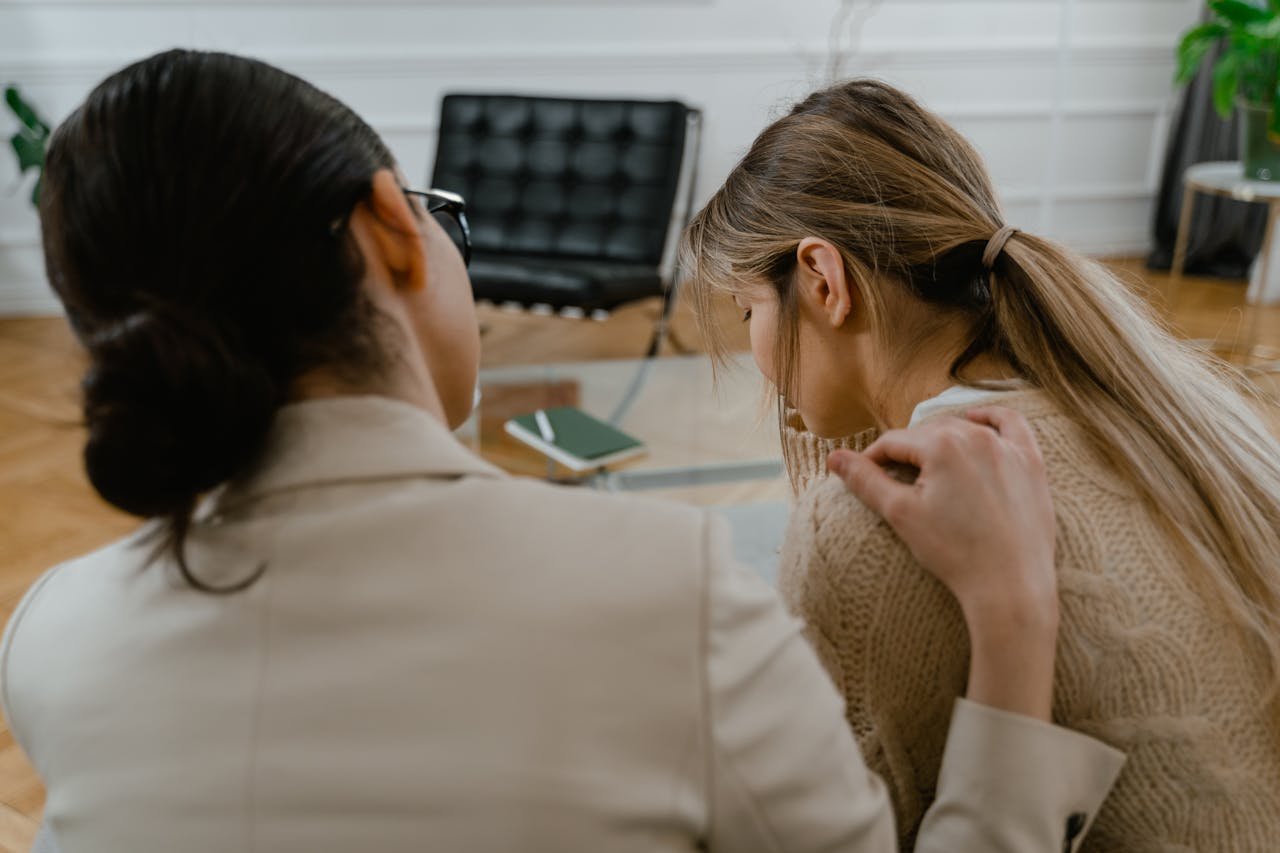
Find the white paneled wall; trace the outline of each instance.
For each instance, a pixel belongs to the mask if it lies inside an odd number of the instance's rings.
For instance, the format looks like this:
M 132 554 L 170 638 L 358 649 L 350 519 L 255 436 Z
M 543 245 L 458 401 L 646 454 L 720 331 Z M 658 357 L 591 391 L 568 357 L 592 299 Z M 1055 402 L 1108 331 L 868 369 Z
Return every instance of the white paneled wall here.
M 705 109 L 705 134 L 699 195 L 709 194 L 764 123 L 796 98 L 828 80 L 834 67 L 844 76 L 873 74 L 903 86 L 954 122 L 982 151 L 999 185 L 1010 222 L 1095 253 L 1140 252 L 1147 244 L 1155 177 L 1172 104 L 1172 46 L 1199 6 L 1192 0 L 775 0 L 179 0 L 0 0 L 0 82 L 17 82 L 53 120 L 61 119 L 105 74 L 135 58 L 175 45 L 222 49 L 258 56 L 308 78 L 353 105 L 383 133 L 410 176 L 424 177 L 429 171 L 437 106 L 442 93 L 452 90 L 675 97 Z M 0 152 L 0 314 L 57 310 L 43 280 L 37 225 L 7 152 Z M 0 137 L 12 132 L 8 117 L 0 118 Z

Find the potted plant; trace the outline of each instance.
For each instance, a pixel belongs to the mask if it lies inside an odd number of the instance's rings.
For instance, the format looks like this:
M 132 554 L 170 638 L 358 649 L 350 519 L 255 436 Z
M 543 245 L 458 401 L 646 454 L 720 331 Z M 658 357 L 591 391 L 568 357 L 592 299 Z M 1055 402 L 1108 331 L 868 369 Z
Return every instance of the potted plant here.
M 24 175 L 33 168 L 37 173 L 37 179 L 32 191 L 31 200 L 33 205 L 38 205 L 46 145 L 51 132 L 49 125 L 41 119 L 37 112 L 23 97 L 16 86 L 10 85 L 5 89 L 5 102 L 19 122 L 19 129 L 10 139 L 10 145 L 17 157 L 19 173 Z
M 1246 177 L 1261 180 L 1280 180 L 1280 93 L 1277 87 L 1280 70 L 1280 0 L 1251 3 L 1244 0 L 1209 0 L 1210 19 L 1185 33 L 1178 48 L 1176 80 L 1180 84 L 1189 83 L 1214 46 L 1221 45 L 1213 70 L 1213 100 L 1216 111 L 1224 118 L 1229 118 L 1234 107 L 1241 112 L 1241 153 Z

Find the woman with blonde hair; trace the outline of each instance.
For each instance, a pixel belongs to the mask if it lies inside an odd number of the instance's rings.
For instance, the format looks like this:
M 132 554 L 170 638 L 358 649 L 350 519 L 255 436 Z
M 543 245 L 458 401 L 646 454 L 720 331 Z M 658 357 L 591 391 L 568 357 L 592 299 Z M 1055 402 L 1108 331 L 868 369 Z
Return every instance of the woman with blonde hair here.
M 780 392 L 786 456 L 799 496 L 783 555 L 781 586 L 791 609 L 806 620 L 808 637 L 847 700 L 847 717 L 871 766 L 889 782 L 903 842 L 911 840 L 935 794 L 951 696 L 965 684 L 969 648 L 961 612 L 887 524 L 832 479 L 822 480 L 830 450 L 862 446 L 877 432 L 891 445 L 899 427 L 995 400 L 1026 415 L 1044 452 L 1056 510 L 1061 621 L 1053 717 L 1128 752 L 1130 758 L 1086 845 L 1089 850 L 1280 850 L 1280 530 L 1280 447 L 1231 373 L 1165 331 L 1144 302 L 1100 265 L 1005 223 L 980 157 L 954 129 L 896 89 L 874 80 L 857 80 L 815 93 L 766 129 L 690 226 L 683 252 L 704 317 L 716 292 L 729 292 L 745 312 L 756 362 Z M 855 461 L 847 453 L 835 453 L 833 470 Z

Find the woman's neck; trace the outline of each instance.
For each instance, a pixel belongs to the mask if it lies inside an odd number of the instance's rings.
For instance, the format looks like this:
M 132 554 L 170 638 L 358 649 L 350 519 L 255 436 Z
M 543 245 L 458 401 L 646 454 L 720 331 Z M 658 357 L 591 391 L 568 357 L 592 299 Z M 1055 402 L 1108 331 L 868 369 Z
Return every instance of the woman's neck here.
M 377 369 L 353 369 L 338 365 L 320 365 L 297 377 L 290 388 L 290 400 L 297 401 L 345 396 L 381 396 L 407 403 L 421 409 L 448 426 L 448 419 L 423 348 L 419 344 L 413 326 L 402 305 L 387 296 L 390 286 L 384 282 L 380 285 L 368 285 L 369 294 L 382 321 L 374 326 L 377 341 L 373 344 L 382 355 Z
M 443 423 L 447 421 L 442 402 L 428 370 L 424 368 L 415 370 L 415 366 L 393 359 L 392 364 L 378 374 L 361 381 L 352 381 L 341 369 L 325 366 L 315 368 L 297 377 L 290 390 L 290 400 L 299 401 L 345 396 L 381 396 L 408 403 L 427 412 Z
M 891 377 L 885 377 L 881 384 L 883 389 L 876 410 L 881 429 L 905 428 L 909 423 L 912 415 L 919 404 L 938 395 L 954 385 L 1013 379 L 1017 375 L 1003 358 L 983 353 L 965 365 L 958 379 L 951 375 L 954 353 L 943 356 L 923 356 L 914 360 L 905 370 L 895 371 Z

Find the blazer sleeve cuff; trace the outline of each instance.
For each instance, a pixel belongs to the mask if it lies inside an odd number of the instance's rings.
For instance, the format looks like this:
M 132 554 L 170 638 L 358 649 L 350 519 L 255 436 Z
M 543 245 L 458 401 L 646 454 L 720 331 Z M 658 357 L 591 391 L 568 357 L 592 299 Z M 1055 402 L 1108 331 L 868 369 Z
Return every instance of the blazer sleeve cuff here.
M 1023 716 L 959 699 L 955 708 L 938 781 L 937 796 L 922 825 L 917 850 L 932 850 L 929 838 L 946 838 L 951 850 L 1076 850 L 1126 762 L 1125 754 L 1084 734 Z

